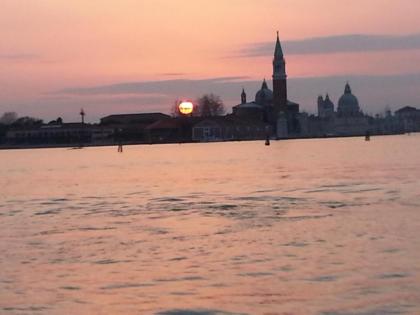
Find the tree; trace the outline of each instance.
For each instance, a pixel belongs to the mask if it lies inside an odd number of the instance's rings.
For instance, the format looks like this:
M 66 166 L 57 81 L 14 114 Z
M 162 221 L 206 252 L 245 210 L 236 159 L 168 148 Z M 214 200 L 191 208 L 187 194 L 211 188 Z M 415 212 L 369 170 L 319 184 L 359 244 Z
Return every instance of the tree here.
M 52 120 L 48 122 L 48 125 L 59 125 L 63 124 L 63 119 L 60 117 L 59 116 L 56 120 Z
M 224 114 L 225 110 L 224 105 L 220 97 L 211 93 L 212 94 L 206 94 L 199 98 L 196 102 L 196 107 L 197 105 L 196 111 L 198 115 L 199 116 L 204 117 L 219 116 Z
M 29 127 L 38 126 L 42 124 L 44 122 L 40 119 L 27 116 L 26 116 L 18 118 L 16 121 L 13 122 L 12 126 L 15 127 Z
M 176 99 L 173 104 L 172 108 L 171 109 L 170 115 L 173 117 L 178 117 L 182 116 L 182 115 L 179 110 L 179 104 L 182 102 L 180 101 L 182 100 Z
M 5 112 L 0 118 L 0 124 L 9 125 L 10 125 L 15 122 L 18 118 L 18 116 L 16 112 Z

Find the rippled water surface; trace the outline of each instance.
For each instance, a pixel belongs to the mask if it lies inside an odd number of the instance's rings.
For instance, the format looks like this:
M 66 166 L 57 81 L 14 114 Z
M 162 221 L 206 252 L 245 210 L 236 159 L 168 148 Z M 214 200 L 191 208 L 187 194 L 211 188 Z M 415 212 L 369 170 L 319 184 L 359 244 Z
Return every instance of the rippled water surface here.
M 262 142 L 248 142 L 126 147 L 121 155 L 115 147 L 73 149 L 56 149 L 0 151 L 0 314 L 157 314 L 162 315 L 275 314 L 363 315 L 420 314 L 420 135 L 373 137 L 370 143 L 361 138 L 279 141 L 266 148 Z

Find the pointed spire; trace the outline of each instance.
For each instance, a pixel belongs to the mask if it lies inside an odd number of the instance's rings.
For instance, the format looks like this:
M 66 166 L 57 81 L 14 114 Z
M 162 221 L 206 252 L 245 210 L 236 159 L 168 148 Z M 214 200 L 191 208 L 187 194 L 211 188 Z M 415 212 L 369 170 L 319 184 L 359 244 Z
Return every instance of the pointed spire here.
M 282 58 L 284 57 L 281 45 L 279 38 L 279 31 L 277 31 L 277 39 L 276 43 L 274 56 L 277 57 Z
M 327 92 L 325 100 L 330 100 L 329 95 Z
M 323 106 L 324 102 L 323 96 L 321 95 L 319 95 L 317 100 L 318 108 L 322 106 Z
M 268 86 L 266 82 L 266 81 L 265 77 L 263 81 L 262 88 L 260 89 L 268 89 Z
M 82 107 L 80 111 L 81 119 L 82 124 L 84 124 L 84 118 L 86 114 L 85 113 L 84 109 Z
M 244 104 L 247 102 L 246 98 L 246 94 L 244 88 L 242 89 L 241 98 L 241 103 Z
M 345 94 L 351 94 L 352 92 L 351 88 L 348 81 L 347 82 L 345 88 Z

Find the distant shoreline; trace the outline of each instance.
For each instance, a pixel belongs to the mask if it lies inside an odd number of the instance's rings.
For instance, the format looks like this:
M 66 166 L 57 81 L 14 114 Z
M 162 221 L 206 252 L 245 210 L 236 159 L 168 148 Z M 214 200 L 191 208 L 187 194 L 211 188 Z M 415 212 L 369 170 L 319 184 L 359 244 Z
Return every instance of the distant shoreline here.
M 87 147 L 108 147 L 119 146 L 119 143 L 113 143 L 94 143 L 84 144 L 80 146 L 73 144 L 48 144 L 30 145 L 26 144 L 18 145 L 0 145 L 0 150 L 15 150 L 38 149 L 68 148 L 71 149 L 79 149 Z M 177 144 L 190 144 L 209 143 L 232 142 L 239 142 L 258 141 L 265 142 L 265 139 L 242 139 L 240 140 L 231 140 L 199 142 L 197 141 L 169 142 L 157 142 L 153 143 L 137 142 L 130 142 L 122 143 L 123 146 L 142 145 L 154 145 Z M 280 139 L 269 139 L 272 141 L 302 140 L 319 139 L 344 138 L 356 138 L 365 137 L 365 135 L 346 135 L 342 136 L 334 135 L 327 135 L 329 136 L 317 137 L 296 137 Z M 412 133 L 401 133 L 391 134 L 371 135 L 371 138 L 386 136 L 388 136 L 416 134 L 416 131 Z

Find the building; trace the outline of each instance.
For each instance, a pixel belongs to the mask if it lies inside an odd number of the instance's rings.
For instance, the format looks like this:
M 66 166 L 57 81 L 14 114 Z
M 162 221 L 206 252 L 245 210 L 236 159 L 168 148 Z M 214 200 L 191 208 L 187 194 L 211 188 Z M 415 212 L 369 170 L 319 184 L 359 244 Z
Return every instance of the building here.
M 101 118 L 100 123 L 101 126 L 105 126 L 109 128 L 113 128 L 115 132 L 116 137 L 116 141 L 120 142 L 122 141 L 126 143 L 135 143 L 148 142 L 148 132 L 147 127 L 160 121 L 170 119 L 170 116 L 162 113 L 137 113 L 135 114 L 119 114 L 111 115 Z
M 325 100 L 324 100 L 322 95 L 321 94 L 318 98 L 318 116 L 322 119 L 330 119 L 334 117 L 334 104 L 330 99 L 329 94 L 326 94 Z
M 352 91 L 350 86 L 349 83 L 346 83 L 345 88 L 344 94 L 340 97 L 338 104 L 337 111 L 337 116 L 340 117 L 353 117 L 360 116 L 362 115 L 357 97 L 352 94 Z
M 417 109 L 413 107 L 407 106 L 405 106 L 395 112 L 395 116 L 402 131 L 405 132 L 416 132 L 420 131 L 420 110 Z
M 247 102 L 246 92 L 242 89 L 241 98 L 241 103 L 233 107 L 233 115 L 245 119 L 258 121 L 270 124 L 275 136 L 279 138 L 284 138 L 297 135 L 300 131 L 299 120 L 299 104 L 289 101 L 287 95 L 287 83 L 286 64 L 278 33 L 274 52 L 272 81 L 273 79 L 273 90 L 270 90 L 265 79 L 264 79 L 260 90 L 255 94 L 255 101 Z
M 132 125 L 134 124 L 149 125 L 159 120 L 170 118 L 171 117 L 167 115 L 162 113 L 138 113 L 134 114 L 116 114 L 107 116 L 100 119 L 100 125 Z
M 105 144 L 112 143 L 114 131 L 113 129 L 108 127 L 83 123 L 54 123 L 50 124 L 44 124 L 37 126 L 30 126 L 25 128 L 13 129 L 9 130 L 6 135 L 6 143 L 12 145 L 71 145 L 94 144 Z
M 369 117 L 363 114 L 360 108 L 359 102 L 357 98 L 353 93 L 349 83 L 346 83 L 343 94 L 339 99 L 337 109 L 337 111 L 334 111 L 335 106 L 328 93 L 324 99 L 321 95 L 317 98 L 318 117 L 311 117 L 305 122 L 309 125 L 304 129 L 309 131 L 307 136 L 341 136 L 364 135 L 372 129 L 369 123 Z
M 246 120 L 242 118 L 238 118 L 232 114 L 228 116 L 220 117 L 210 117 L 199 122 L 193 126 L 192 133 L 192 140 L 199 142 L 225 141 L 234 140 L 251 140 L 264 139 L 272 133 L 271 125 L 255 119 L 250 120 Z
M 171 143 L 192 142 L 192 134 L 193 126 L 206 118 L 200 117 L 183 116 L 181 117 L 171 117 L 157 121 L 154 123 L 146 127 L 147 141 L 149 143 Z

